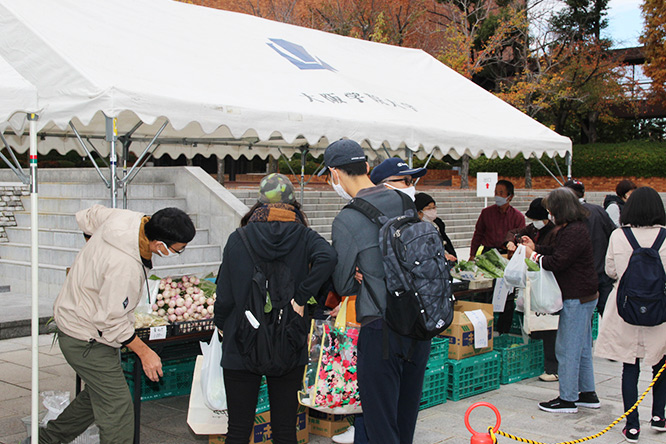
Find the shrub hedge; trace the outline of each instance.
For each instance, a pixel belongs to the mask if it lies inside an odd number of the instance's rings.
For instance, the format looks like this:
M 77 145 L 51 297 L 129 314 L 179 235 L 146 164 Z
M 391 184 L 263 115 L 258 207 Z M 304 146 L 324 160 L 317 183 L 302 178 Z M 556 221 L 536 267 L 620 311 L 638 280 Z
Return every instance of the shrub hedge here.
M 666 142 L 634 141 L 625 143 L 574 145 L 573 150 L 572 171 L 573 177 L 621 177 L 625 176 L 648 177 L 666 177 Z M 470 175 L 485 171 L 497 171 L 501 176 L 514 177 L 524 177 L 525 163 L 524 159 L 521 155 L 513 159 L 488 159 L 484 157 L 470 160 Z M 531 159 L 532 176 L 544 176 L 549 175 L 535 159 Z M 541 158 L 545 165 L 553 172 L 557 171 L 553 159 L 547 158 Z M 561 169 L 565 173 L 566 165 L 563 158 L 555 157 Z

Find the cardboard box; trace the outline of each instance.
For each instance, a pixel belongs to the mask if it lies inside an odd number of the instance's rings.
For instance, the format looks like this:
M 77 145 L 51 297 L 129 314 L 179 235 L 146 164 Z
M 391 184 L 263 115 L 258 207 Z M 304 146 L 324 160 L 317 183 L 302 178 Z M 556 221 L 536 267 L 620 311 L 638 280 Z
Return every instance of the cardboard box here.
M 273 443 L 270 421 L 270 411 L 260 413 L 255 416 L 255 422 L 252 434 L 250 437 L 249 444 L 257 444 L 262 443 L 269 444 Z M 297 417 L 297 444 L 304 444 L 309 441 L 308 422 L 306 407 L 299 406 Z M 209 435 L 209 444 L 224 444 L 226 441 L 226 435 Z
M 330 437 L 344 432 L 354 421 L 354 415 L 336 415 L 324 413 L 313 409 L 309 409 L 308 421 L 310 433 L 321 436 Z
M 452 324 L 440 335 L 449 339 L 449 359 L 458 360 L 488 352 L 493 350 L 493 309 L 492 304 L 487 304 L 464 301 L 456 301 L 454 308 L 454 316 Z M 477 349 L 474 348 L 474 330 L 472 324 L 464 313 L 466 311 L 478 310 L 482 310 L 487 320 L 488 347 Z

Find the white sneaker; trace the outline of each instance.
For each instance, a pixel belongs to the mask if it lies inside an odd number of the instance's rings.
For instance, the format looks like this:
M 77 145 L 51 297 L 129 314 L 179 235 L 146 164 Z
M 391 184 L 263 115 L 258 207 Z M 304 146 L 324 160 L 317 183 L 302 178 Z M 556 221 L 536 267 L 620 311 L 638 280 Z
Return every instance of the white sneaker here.
M 557 374 L 553 374 L 545 373 L 541 375 L 540 374 L 539 378 L 541 381 L 550 382 L 555 382 L 559 379 Z
M 354 439 L 355 429 L 353 425 L 344 432 L 340 434 L 332 436 L 332 442 L 339 444 L 354 444 Z

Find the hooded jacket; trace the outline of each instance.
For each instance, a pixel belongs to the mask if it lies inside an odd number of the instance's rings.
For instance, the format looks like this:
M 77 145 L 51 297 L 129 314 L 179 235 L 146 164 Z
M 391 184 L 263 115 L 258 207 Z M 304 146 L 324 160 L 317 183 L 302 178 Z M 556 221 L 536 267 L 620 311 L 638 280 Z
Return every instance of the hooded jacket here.
M 293 222 L 270 221 L 268 222 L 251 222 L 246 225 L 246 234 L 251 245 L 260 260 L 268 262 L 278 259 L 283 260 L 292 272 L 296 288 L 294 298 L 299 305 L 305 306 L 310 298 L 316 295 L 334 270 L 337 259 L 335 251 L 331 245 L 316 232 L 299 223 Z M 244 370 L 243 360 L 236 345 L 235 335 L 244 313 L 247 298 L 251 293 L 254 264 L 237 230 L 229 236 L 225 247 L 217 281 L 217 293 L 214 323 L 224 334 L 223 347 L 222 367 L 232 370 Z M 298 365 L 303 365 L 307 363 L 306 347 L 304 347 Z
M 140 300 L 145 283 L 146 271 L 141 259 L 139 248 L 139 235 L 143 214 L 127 210 L 107 208 L 99 204 L 76 213 L 77 223 L 84 233 L 91 236 L 76 258 L 66 278 L 63 286 L 54 304 L 54 318 L 59 330 L 71 337 L 87 342 L 92 340 L 117 348 L 134 340 L 134 311 Z

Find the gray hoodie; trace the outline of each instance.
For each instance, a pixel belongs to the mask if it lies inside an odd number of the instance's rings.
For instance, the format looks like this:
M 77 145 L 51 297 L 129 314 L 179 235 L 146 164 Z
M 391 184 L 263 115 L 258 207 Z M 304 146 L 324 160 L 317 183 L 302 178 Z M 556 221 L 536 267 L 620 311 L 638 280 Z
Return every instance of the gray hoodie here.
M 333 283 L 338 294 L 342 296 L 357 295 L 356 306 L 356 319 L 362 326 L 382 317 L 385 312 L 388 292 L 386 288 L 382 254 L 379 248 L 379 227 L 359 212 L 353 209 L 343 209 L 334 219 L 332 227 L 332 243 L 338 255 L 338 262 L 333 275 Z M 393 217 L 403 214 L 402 200 L 396 191 L 387 189 L 383 184 L 374 187 L 363 189 L 356 196 L 369 202 L 388 217 Z M 356 266 L 364 277 L 361 285 L 354 278 Z M 378 308 L 369 292 L 367 287 L 371 288 L 377 299 Z

